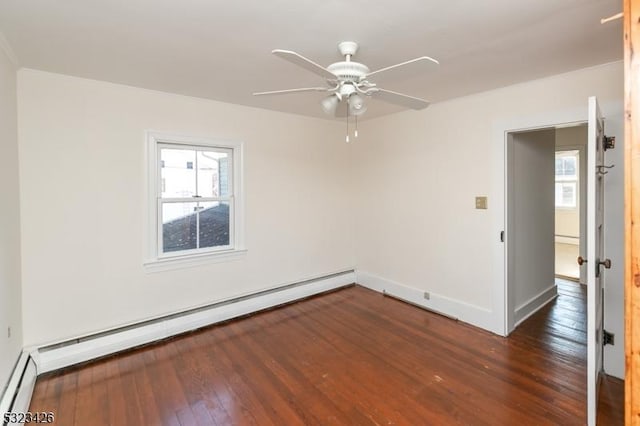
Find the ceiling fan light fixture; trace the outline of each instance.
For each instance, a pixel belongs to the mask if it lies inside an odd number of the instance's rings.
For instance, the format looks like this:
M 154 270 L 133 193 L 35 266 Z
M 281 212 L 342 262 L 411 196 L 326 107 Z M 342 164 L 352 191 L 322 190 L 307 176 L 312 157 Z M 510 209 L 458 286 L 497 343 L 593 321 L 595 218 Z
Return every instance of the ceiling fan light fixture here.
M 363 97 L 357 94 L 354 94 L 349 97 L 349 114 L 356 116 L 361 115 L 365 113 L 367 109 Z
M 326 114 L 334 114 L 340 101 L 336 95 L 334 94 L 333 94 L 321 100 L 321 106 L 323 110 Z

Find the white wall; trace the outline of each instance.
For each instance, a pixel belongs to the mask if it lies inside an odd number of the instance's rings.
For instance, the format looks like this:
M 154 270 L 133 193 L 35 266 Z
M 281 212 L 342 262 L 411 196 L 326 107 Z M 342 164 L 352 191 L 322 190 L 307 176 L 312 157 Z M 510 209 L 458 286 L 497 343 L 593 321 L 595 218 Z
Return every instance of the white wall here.
M 489 328 L 499 333 L 505 329 L 504 270 L 504 244 L 499 241 L 499 232 L 504 229 L 504 131 L 583 120 L 587 119 L 587 97 L 597 95 L 611 128 L 618 137 L 619 146 L 614 155 L 621 155 L 623 86 L 623 65 L 617 62 L 436 104 L 423 111 L 401 113 L 361 123 L 359 141 L 354 144 L 354 167 L 356 228 L 356 261 L 359 270 L 410 287 L 440 295 L 454 302 L 489 312 L 492 318 Z M 616 265 L 607 278 L 608 327 L 617 330 L 615 352 L 608 349 L 606 368 L 617 376 L 623 371 L 622 338 L 622 206 L 621 160 L 607 183 L 607 247 Z M 488 195 L 488 210 L 475 210 L 474 196 Z
M 344 125 L 329 121 L 238 106 L 31 70 L 20 70 L 18 77 L 23 256 L 24 333 L 26 345 L 52 342 L 308 278 L 354 267 L 349 146 L 344 143 Z M 164 272 L 147 273 L 142 266 L 145 254 L 146 172 L 144 130 L 245 141 L 246 257 L 240 260 Z
M 17 122 L 16 81 L 16 69 L 10 54 L 7 54 L 0 43 L 0 201 L 1 205 L 0 224 L 0 395 L 5 386 L 22 349 L 21 279 L 20 268 L 20 219 Z M 11 337 L 8 337 L 8 327 L 11 327 Z

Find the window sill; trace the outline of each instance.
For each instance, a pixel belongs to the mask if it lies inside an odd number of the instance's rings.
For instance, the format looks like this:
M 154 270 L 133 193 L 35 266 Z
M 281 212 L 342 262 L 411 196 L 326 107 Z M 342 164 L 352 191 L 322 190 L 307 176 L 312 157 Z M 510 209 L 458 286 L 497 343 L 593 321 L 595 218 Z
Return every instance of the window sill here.
M 199 266 L 215 263 L 225 262 L 237 260 L 244 257 L 247 253 L 247 249 L 236 249 L 224 251 L 213 252 L 173 257 L 147 260 L 143 263 L 146 273 L 160 272 Z

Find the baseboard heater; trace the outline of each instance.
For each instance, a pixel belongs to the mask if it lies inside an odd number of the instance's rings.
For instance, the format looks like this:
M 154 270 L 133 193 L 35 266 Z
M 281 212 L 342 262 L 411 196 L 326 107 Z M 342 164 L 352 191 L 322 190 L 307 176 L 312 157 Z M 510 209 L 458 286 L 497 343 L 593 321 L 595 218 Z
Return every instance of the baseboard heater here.
M 199 307 L 96 333 L 32 349 L 30 353 L 36 363 L 38 375 L 73 365 L 93 360 L 119 352 L 141 346 L 228 320 L 297 301 L 315 295 L 354 284 L 356 279 L 354 270 L 345 270 L 267 289 Z
M 5 413 L 24 413 L 28 411 L 37 375 L 36 373 L 37 369 L 34 361 L 30 355 L 24 350 L 20 355 L 12 371 L 10 378 L 1 395 L 0 402 L 0 413 L 3 417 L 0 420 L 0 424 L 3 424 Z

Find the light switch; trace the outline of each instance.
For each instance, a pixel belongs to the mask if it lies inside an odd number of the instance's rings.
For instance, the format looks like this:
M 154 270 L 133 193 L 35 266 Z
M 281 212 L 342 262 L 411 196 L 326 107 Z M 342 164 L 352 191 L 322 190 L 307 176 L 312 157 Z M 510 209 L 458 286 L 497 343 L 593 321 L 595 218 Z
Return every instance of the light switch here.
M 476 209 L 487 209 L 487 197 L 485 196 L 479 196 L 475 198 L 475 203 Z

